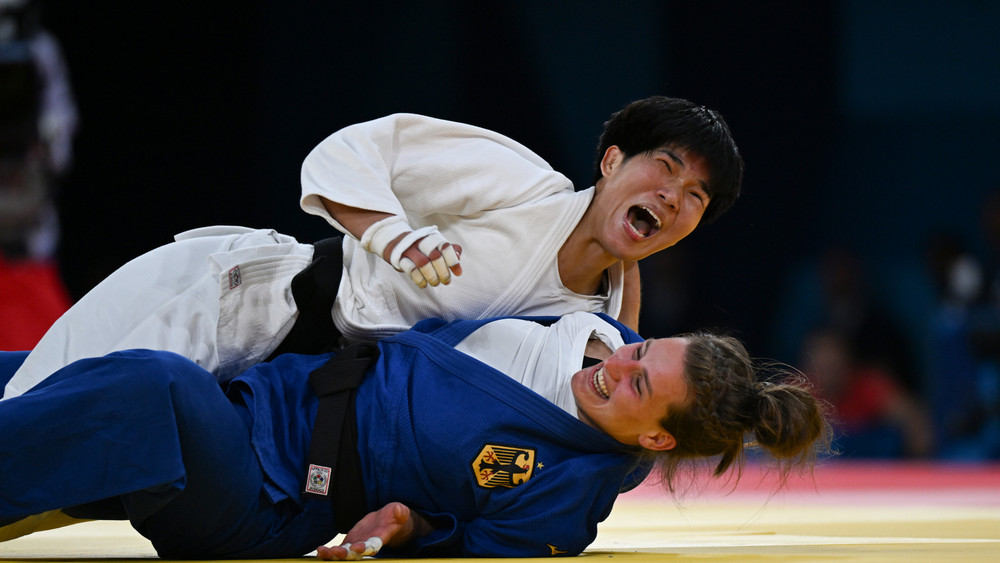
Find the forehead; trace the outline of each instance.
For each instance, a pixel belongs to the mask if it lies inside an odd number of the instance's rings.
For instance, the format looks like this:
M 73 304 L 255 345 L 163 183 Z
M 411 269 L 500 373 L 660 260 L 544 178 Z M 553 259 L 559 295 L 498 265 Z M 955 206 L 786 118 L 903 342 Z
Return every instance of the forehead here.
M 654 395 L 661 396 L 670 404 L 683 403 L 689 395 L 685 361 L 688 342 L 686 338 L 675 337 L 651 340 L 645 342 L 646 350 L 645 355 L 649 363 L 648 374 Z

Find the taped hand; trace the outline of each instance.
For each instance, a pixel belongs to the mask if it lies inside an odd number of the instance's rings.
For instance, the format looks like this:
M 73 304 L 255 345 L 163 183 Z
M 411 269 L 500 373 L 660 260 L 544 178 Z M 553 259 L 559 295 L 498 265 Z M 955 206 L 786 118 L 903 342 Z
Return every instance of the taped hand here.
M 317 549 L 317 558 L 323 560 L 359 560 L 366 556 L 373 556 L 382 548 L 383 544 L 382 539 L 377 536 L 369 537 L 365 542 L 346 542 L 337 547 L 329 548 L 322 546 Z
M 461 275 L 460 255 L 462 247 L 449 243 L 439 232 L 436 226 L 428 226 L 413 231 L 402 217 L 394 216 L 375 223 L 367 229 L 361 240 L 362 246 L 368 251 L 383 257 L 397 270 L 406 273 L 418 287 L 423 288 L 429 285 L 449 284 L 453 275 Z M 387 257 L 384 252 L 394 242 L 391 251 Z

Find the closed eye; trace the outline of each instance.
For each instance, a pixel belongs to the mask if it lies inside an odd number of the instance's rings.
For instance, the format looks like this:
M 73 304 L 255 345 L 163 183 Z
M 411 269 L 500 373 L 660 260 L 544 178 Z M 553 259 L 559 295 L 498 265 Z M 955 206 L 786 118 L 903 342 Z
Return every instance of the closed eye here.
M 645 383 L 645 385 L 647 392 L 651 392 L 649 377 L 647 371 L 644 366 L 641 370 L 641 375 L 635 378 L 635 388 L 638 395 L 642 397 L 642 393 L 640 380 Z M 652 340 L 646 340 L 641 345 L 636 347 L 635 358 L 638 362 L 647 352 Z

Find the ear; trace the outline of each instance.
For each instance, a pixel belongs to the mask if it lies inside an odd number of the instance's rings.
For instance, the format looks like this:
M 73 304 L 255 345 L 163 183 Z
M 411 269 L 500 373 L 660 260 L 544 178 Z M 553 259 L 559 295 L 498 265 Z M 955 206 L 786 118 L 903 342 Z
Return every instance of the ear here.
M 601 161 L 601 172 L 604 177 L 608 177 L 621 163 L 624 159 L 624 154 L 618 146 L 612 144 L 606 151 Z
M 670 433 L 663 430 L 659 430 L 640 435 L 638 440 L 640 446 L 646 449 L 654 451 L 662 451 L 674 449 L 676 445 L 676 440 Z

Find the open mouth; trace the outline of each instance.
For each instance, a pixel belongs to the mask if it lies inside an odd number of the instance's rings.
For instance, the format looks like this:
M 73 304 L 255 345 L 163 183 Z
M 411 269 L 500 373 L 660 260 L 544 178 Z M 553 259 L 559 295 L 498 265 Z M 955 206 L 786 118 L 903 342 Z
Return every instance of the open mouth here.
M 640 205 L 636 205 L 629 208 L 628 215 L 628 223 L 632 230 L 638 235 L 643 238 L 647 238 L 656 234 L 661 229 L 661 221 L 652 211 L 645 207 Z
M 609 399 L 610 395 L 605 382 L 605 371 L 603 366 L 595 371 L 592 380 L 592 384 L 595 390 L 600 395 L 605 399 Z

